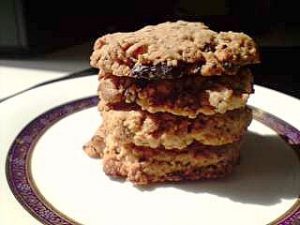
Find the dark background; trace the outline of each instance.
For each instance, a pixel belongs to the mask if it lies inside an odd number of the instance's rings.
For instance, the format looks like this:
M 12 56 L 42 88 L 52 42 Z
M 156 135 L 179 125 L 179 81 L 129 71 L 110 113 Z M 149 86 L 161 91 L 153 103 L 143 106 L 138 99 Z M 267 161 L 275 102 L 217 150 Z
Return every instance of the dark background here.
M 157 0 L 147 1 L 137 0 L 115 1 L 111 0 L 101 1 L 84 0 L 78 1 L 54 0 L 48 1 L 44 0 L 0 0 L 0 57 L 29 57 L 72 45 L 94 40 L 101 35 L 109 32 L 122 31 L 132 31 L 148 24 L 154 24 L 168 20 L 173 21 L 180 19 L 192 21 L 203 21 L 213 29 L 219 31 L 224 30 L 242 31 L 252 36 L 259 43 L 262 59 L 262 64 L 253 67 L 256 77 L 256 83 L 287 93 L 300 98 L 300 74 L 298 70 L 300 55 L 300 14 L 297 1 L 285 0 L 201 0 Z

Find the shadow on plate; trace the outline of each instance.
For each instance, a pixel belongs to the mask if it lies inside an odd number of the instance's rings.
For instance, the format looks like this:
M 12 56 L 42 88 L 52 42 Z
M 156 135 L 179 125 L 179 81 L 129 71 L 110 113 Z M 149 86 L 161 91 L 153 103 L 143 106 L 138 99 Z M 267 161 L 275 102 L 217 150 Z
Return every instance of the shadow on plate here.
M 140 191 L 152 191 L 158 188 L 175 188 L 183 191 L 195 193 L 206 193 L 230 199 L 237 202 L 258 204 L 263 205 L 272 205 L 281 201 L 281 199 L 287 199 L 294 198 L 299 195 L 300 186 L 299 163 L 295 153 L 279 136 L 263 136 L 252 132 L 248 132 L 244 140 L 241 152 L 241 161 L 232 175 L 226 178 L 210 181 L 204 181 L 166 184 L 162 185 L 157 184 L 145 187 L 139 188 Z

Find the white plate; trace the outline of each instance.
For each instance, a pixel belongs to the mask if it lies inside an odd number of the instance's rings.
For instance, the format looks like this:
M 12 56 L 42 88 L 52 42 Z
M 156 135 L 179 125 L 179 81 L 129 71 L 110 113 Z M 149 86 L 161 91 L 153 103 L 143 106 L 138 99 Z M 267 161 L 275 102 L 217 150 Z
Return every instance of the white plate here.
M 88 158 L 82 150 L 82 145 L 91 137 L 102 120 L 94 106 L 97 98 L 86 98 L 95 94 L 97 83 L 97 77 L 87 77 L 53 84 L 35 89 L 0 104 L 1 144 L 0 173 L 0 224 L 85 224 L 152 224 L 232 224 L 287 224 L 299 220 L 300 210 L 300 170 L 299 157 L 300 135 L 297 130 L 300 126 L 300 104 L 298 100 L 280 93 L 256 85 L 256 94 L 250 99 L 250 105 L 256 107 L 254 120 L 250 127 L 243 146 L 241 163 L 236 169 L 234 174 L 228 178 L 215 181 L 157 185 L 142 189 L 134 187 L 131 183 L 113 180 L 104 175 L 101 169 L 101 161 Z M 265 112 L 272 113 L 275 117 Z

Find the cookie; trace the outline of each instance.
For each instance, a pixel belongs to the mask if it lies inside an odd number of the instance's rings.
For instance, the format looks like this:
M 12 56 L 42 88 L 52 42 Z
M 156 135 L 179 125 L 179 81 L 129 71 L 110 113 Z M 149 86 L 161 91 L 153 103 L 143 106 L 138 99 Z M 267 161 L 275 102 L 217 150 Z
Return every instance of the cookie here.
M 121 104 L 125 104 L 130 105 L 135 104 L 139 105 L 142 109 L 152 113 L 165 112 L 180 116 L 185 116 L 191 118 L 196 118 L 198 114 L 212 115 L 218 113 L 225 113 L 226 111 L 245 107 L 248 97 L 253 91 L 253 80 L 251 72 L 247 68 L 240 71 L 238 76 L 218 76 L 212 77 L 194 76 L 184 77 L 179 79 L 167 80 L 155 80 L 135 79 L 127 77 L 119 77 L 111 75 L 105 76 L 101 78 L 98 92 L 101 100 L 109 107 L 114 108 Z
M 175 22 L 167 22 L 152 26 L 147 26 L 135 32 L 108 34 L 98 39 L 94 45 L 94 50 L 90 59 L 90 64 L 94 67 L 99 68 L 101 74 L 110 74 L 118 76 L 127 76 L 136 78 L 151 79 L 169 79 L 192 75 L 212 76 L 215 75 L 233 75 L 237 73 L 242 66 L 259 62 L 259 54 L 255 42 L 247 35 L 243 33 L 229 32 L 217 32 L 210 30 L 204 23 L 194 22 L 179 21 Z
M 222 177 L 231 173 L 236 163 L 238 162 L 240 153 L 240 141 L 228 145 L 218 146 L 207 146 L 199 144 L 199 143 L 191 145 L 180 152 L 174 151 L 167 151 L 161 148 L 155 149 L 145 147 L 141 147 L 130 144 L 122 144 L 114 141 L 114 145 L 104 147 L 101 145 L 102 150 L 99 153 L 103 160 L 103 170 L 107 175 L 115 177 L 123 177 L 138 185 L 142 185 L 159 182 L 188 180 L 209 179 Z M 99 147 L 97 142 L 92 141 L 91 146 L 96 149 Z M 105 137 L 103 137 L 103 143 L 104 141 Z
M 176 116 L 166 113 L 158 113 L 152 114 L 138 109 L 116 110 L 106 110 L 104 105 L 102 106 L 103 125 L 108 144 L 112 143 L 116 140 L 121 143 L 133 143 L 134 145 L 154 148 L 163 147 L 166 149 L 178 149 L 179 151 L 196 141 L 206 145 L 222 145 L 234 142 L 238 140 L 242 137 L 251 121 L 252 117 L 251 109 L 247 108 L 240 109 L 229 111 L 224 114 L 216 114 L 212 116 L 207 116 L 201 115 L 194 119 L 190 119 L 183 117 Z

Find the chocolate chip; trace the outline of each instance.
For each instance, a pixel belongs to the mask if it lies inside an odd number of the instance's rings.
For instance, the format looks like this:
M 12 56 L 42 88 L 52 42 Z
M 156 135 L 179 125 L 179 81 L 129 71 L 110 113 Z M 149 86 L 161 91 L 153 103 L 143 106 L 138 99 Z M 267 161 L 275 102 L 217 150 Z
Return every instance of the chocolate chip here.
M 224 43 L 221 47 L 221 49 L 223 49 L 227 48 L 227 45 L 225 44 Z
M 190 73 L 194 73 L 199 72 L 202 65 L 203 64 L 198 62 L 196 63 L 186 63 L 180 62 L 175 66 L 169 66 L 165 63 L 161 63 L 156 65 L 135 65 L 132 70 L 132 76 L 135 78 L 145 79 L 149 80 L 164 79 L 169 79 L 180 78 L 185 74 Z
M 159 79 L 170 79 L 176 77 L 182 77 L 183 74 L 181 70 L 176 67 L 168 66 L 165 64 L 158 64 L 156 65 L 137 65 L 133 67 L 132 72 L 133 77 L 137 78 L 141 78 L 150 80 Z
M 215 50 L 215 46 L 211 44 L 207 43 L 206 43 L 203 48 L 203 51 L 206 52 L 214 52 Z
M 145 79 L 141 78 L 143 79 L 136 79 L 135 81 L 136 85 L 140 88 L 144 88 L 148 85 L 149 81 L 150 80 Z

